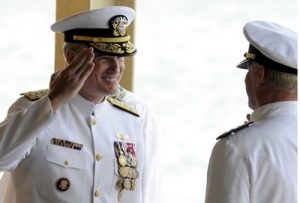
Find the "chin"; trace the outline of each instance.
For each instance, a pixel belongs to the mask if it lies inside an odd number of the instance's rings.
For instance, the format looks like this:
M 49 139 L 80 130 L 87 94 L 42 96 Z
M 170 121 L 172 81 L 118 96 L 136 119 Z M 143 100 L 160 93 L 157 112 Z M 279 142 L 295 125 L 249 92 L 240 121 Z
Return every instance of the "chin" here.
M 249 101 L 248 100 L 248 105 L 250 109 L 255 110 L 256 106 L 255 108 L 255 104 L 254 106 L 253 103 Z
M 114 88 L 116 87 L 108 89 L 107 88 L 107 93 L 108 95 L 112 95 L 116 93 L 117 93 L 118 89 L 118 87 Z

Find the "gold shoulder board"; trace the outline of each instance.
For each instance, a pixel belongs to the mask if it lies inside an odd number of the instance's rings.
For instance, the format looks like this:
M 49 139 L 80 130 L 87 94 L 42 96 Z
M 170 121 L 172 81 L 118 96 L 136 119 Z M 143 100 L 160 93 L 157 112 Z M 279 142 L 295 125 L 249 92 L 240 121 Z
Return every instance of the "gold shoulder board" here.
M 43 97 L 48 94 L 48 91 L 50 90 L 46 89 L 42 89 L 44 90 L 31 91 L 22 93 L 20 94 L 24 96 L 28 99 L 32 101 L 38 100 L 39 99 Z
M 250 126 L 255 122 L 252 121 L 250 122 L 248 122 L 235 128 L 228 131 L 224 133 L 216 138 L 217 140 L 227 137 L 236 133 L 237 132 Z
M 120 101 L 116 99 L 109 97 L 107 97 L 107 101 L 108 101 L 114 106 L 118 108 L 134 115 L 138 117 L 141 115 L 137 112 L 137 110 Z
M 120 86 L 119 86 L 118 90 L 114 95 L 108 96 L 110 97 L 118 100 L 121 101 L 124 99 L 127 93 L 127 90 L 124 88 Z

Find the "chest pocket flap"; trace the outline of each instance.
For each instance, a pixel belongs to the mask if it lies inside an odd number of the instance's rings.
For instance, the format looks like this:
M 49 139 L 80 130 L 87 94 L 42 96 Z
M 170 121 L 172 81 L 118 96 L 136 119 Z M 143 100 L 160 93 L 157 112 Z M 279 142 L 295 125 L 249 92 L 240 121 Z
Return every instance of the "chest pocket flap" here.
M 69 168 L 82 169 L 82 170 L 86 168 L 86 161 L 87 157 L 86 156 L 82 150 L 77 150 L 71 149 L 64 147 L 53 145 L 48 145 L 47 148 L 47 160 L 52 163 L 59 165 L 62 167 Z

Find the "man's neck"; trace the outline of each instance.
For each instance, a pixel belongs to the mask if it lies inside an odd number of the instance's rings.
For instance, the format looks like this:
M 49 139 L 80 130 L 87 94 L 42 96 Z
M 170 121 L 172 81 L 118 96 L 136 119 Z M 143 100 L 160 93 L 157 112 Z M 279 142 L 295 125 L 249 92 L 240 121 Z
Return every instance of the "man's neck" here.
M 79 92 L 79 93 L 82 97 L 91 102 L 95 104 L 102 103 L 104 101 L 105 97 L 106 96 L 102 96 L 96 95 L 98 96 L 89 94 L 85 93 L 87 92 L 81 91 Z

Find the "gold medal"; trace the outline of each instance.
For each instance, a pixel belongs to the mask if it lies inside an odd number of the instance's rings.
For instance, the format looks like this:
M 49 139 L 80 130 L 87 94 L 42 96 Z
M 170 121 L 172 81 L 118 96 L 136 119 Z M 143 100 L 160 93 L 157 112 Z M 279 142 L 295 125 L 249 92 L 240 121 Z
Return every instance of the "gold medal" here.
M 120 176 L 125 178 L 128 177 L 129 172 L 128 167 L 121 167 L 120 166 L 119 171 Z
M 131 162 L 132 162 L 131 156 L 126 156 L 127 160 L 127 166 L 131 166 Z
M 126 166 L 127 162 L 127 160 L 125 156 L 124 155 L 120 155 L 118 158 L 118 163 L 122 166 Z
M 138 178 L 139 174 L 137 170 L 133 168 L 130 168 L 129 172 L 128 170 L 128 176 L 131 178 L 136 178 L 134 179 Z
M 119 173 L 121 177 L 126 178 L 135 178 L 135 179 L 139 177 L 139 173 L 138 172 L 135 168 L 125 167 L 120 167 L 119 169 Z
M 139 176 L 139 174 L 137 170 L 135 168 L 133 171 L 133 176 L 132 174 L 133 178 L 137 179 Z
M 125 178 L 123 182 L 123 188 L 127 190 L 131 190 L 132 186 L 131 180 L 129 178 Z
M 131 159 L 131 166 L 136 167 L 137 165 L 137 159 L 136 158 L 132 156 Z
M 135 189 L 136 185 L 136 179 L 131 179 L 131 186 L 130 190 L 133 191 Z

